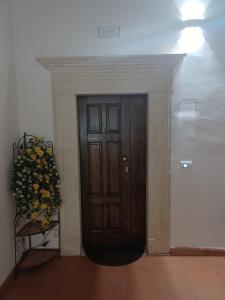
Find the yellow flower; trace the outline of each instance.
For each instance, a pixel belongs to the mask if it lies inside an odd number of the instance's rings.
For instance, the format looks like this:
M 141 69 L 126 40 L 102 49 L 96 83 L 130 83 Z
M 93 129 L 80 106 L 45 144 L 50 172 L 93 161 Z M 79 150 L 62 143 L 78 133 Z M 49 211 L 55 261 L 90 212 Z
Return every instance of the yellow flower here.
M 42 198 L 49 198 L 51 194 L 50 193 L 48 190 L 43 189 L 39 192 L 42 194 Z
M 39 142 L 44 141 L 44 138 L 40 136 L 38 136 L 37 138 L 36 136 L 36 141 Z
M 30 155 L 32 154 L 32 150 L 33 149 L 29 148 L 25 151 Z
M 33 220 L 37 219 L 38 215 L 38 213 L 37 212 L 33 212 L 31 215 L 32 220 Z
M 49 183 L 49 176 L 47 175 L 45 175 L 46 183 Z
M 39 202 L 36 198 L 35 201 L 34 199 L 32 203 L 34 208 L 38 208 L 39 204 Z
M 39 188 L 39 184 L 35 183 L 37 184 L 33 184 L 33 187 L 36 192 Z
M 36 160 L 36 156 L 37 155 L 33 154 L 29 156 L 34 160 Z
M 31 141 L 32 143 L 36 143 L 40 142 L 44 140 L 42 137 L 35 137 L 31 139 Z
M 45 203 L 41 205 L 41 209 L 47 209 L 47 203 L 46 205 Z
M 37 169 L 41 169 L 42 165 L 41 160 L 39 159 L 36 160 L 37 164 Z
M 42 220 L 42 225 L 45 226 L 43 225 L 48 225 L 50 223 L 49 219 L 46 218 Z
M 46 150 L 50 157 L 51 155 L 52 157 L 53 152 L 52 154 L 52 148 L 49 148 Z
M 40 146 L 37 146 L 34 148 L 36 153 L 37 153 L 41 150 Z
M 47 199 L 48 198 L 50 197 L 50 192 L 48 190 L 45 194 Z
M 38 176 L 38 180 L 41 181 L 42 181 L 43 176 L 40 174 Z
M 35 152 L 41 157 L 42 157 L 44 153 L 38 145 L 36 148 L 35 146 Z

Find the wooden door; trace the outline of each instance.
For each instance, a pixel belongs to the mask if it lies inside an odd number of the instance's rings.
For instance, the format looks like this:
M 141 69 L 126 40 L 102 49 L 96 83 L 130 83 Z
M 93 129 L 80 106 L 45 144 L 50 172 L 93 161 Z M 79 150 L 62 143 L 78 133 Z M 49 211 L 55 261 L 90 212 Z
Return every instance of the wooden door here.
M 134 95 L 130 96 L 78 96 L 79 125 L 80 141 L 80 159 L 82 202 L 82 234 L 84 247 L 144 247 L 146 235 L 146 121 L 147 103 L 145 95 Z

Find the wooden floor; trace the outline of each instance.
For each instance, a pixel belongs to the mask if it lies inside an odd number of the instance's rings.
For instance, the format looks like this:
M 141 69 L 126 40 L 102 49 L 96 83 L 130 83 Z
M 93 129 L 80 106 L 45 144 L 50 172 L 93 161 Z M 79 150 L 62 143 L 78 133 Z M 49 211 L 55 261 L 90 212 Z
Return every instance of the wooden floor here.
M 225 258 L 215 257 L 149 257 L 145 256 L 138 261 L 130 265 L 121 267 L 106 267 L 97 265 L 90 261 L 84 257 L 66 257 L 53 261 L 47 265 L 43 266 L 37 270 L 21 275 L 16 279 L 2 300 L 34 300 L 38 299 L 71 300 L 121 300 L 121 299 L 134 300 L 225 300 Z

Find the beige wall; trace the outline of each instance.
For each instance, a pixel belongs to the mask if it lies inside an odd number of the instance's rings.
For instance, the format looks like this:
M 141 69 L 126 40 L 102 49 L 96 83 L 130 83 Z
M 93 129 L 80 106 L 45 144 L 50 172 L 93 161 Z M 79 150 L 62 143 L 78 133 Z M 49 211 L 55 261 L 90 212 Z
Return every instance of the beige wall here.
M 12 4 L 13 29 L 18 85 L 18 97 L 20 108 L 21 129 L 53 138 L 53 115 L 51 101 L 51 84 L 49 72 L 36 62 L 36 57 L 49 56 L 156 54 L 165 53 L 177 53 L 185 51 L 185 47 L 181 50 L 178 44 L 181 33 L 181 19 L 180 10 L 185 0 L 122 0 L 62 0 L 11 0 Z M 188 55 L 177 75 L 176 82 L 176 87 L 173 99 L 172 132 L 172 227 L 171 238 L 173 246 L 206 247 L 225 247 L 225 186 L 224 182 L 225 166 L 225 103 L 225 57 L 222 37 L 225 33 L 225 1 L 215 0 L 201 0 L 206 5 L 204 28 L 204 43 L 201 49 Z M 176 117 L 176 110 L 180 100 L 193 97 L 198 100 L 199 117 L 194 120 L 184 120 Z M 121 38 L 113 40 L 98 40 L 96 32 L 97 25 L 121 25 Z M 181 159 L 193 159 L 193 167 L 189 170 L 182 170 L 179 163 Z
M 0 0 L 0 187 L 1 185 L 0 192 L 0 286 L 4 280 L 12 269 L 14 262 L 13 230 L 14 202 L 9 191 L 10 180 L 10 169 L 12 158 L 12 142 L 17 136 L 18 131 L 17 106 L 15 100 L 15 92 L 14 88 L 15 80 L 14 71 L 12 61 L 10 29 L 8 0 Z

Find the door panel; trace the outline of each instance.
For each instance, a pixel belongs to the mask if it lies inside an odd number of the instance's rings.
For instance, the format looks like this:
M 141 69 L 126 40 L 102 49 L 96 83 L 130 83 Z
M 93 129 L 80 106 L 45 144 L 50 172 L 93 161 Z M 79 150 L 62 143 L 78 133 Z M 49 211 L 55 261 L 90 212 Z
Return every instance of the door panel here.
M 116 246 L 120 247 L 145 244 L 145 231 L 146 224 L 145 220 L 146 184 L 146 96 L 87 96 L 78 97 L 79 124 L 80 138 L 81 174 L 82 208 L 82 225 L 83 243 L 85 247 L 109 247 Z
M 89 227 L 93 229 L 94 230 L 104 230 L 104 205 L 100 204 L 90 204 L 89 209 L 89 214 L 90 212 L 89 219 Z
M 90 188 L 90 195 L 91 197 L 95 196 L 102 196 L 103 194 L 103 179 L 102 181 L 103 176 L 103 172 L 102 163 L 103 165 L 102 158 L 103 158 L 102 151 L 102 143 L 88 143 L 88 154 L 89 176 L 90 184 L 89 182 Z
M 88 105 L 87 108 L 87 113 L 88 133 L 101 133 L 102 131 L 102 106 L 99 104 L 95 104 L 97 105 Z
M 116 132 L 120 132 L 121 114 L 121 107 L 120 103 L 116 104 L 107 104 L 106 109 L 107 107 L 107 132 L 110 133 Z
M 121 156 L 120 147 L 120 142 L 108 142 L 107 145 L 107 168 L 108 172 L 107 176 L 108 180 L 108 194 L 111 195 L 118 195 L 119 197 L 120 191 L 120 176 L 118 176 L 120 173 L 120 160 Z

